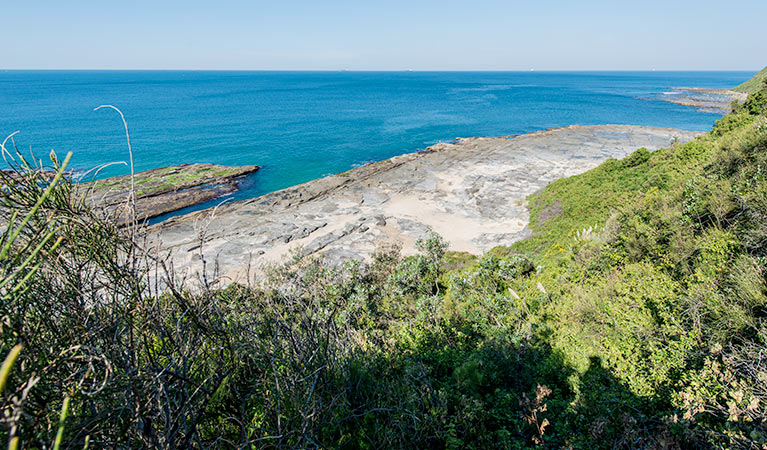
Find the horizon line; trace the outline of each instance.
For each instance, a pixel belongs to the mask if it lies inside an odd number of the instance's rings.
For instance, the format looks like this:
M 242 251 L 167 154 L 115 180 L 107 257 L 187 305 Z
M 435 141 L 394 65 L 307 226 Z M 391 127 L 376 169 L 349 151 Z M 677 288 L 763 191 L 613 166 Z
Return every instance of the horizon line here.
M 534 68 L 522 69 L 342 69 L 314 69 L 310 68 L 298 69 L 275 69 L 239 68 L 235 69 L 229 68 L 0 68 L 1 72 L 20 71 L 100 71 L 106 72 L 111 71 L 122 71 L 187 72 L 317 72 L 752 72 L 758 72 L 762 68 L 754 69 L 653 69 L 602 69 L 598 68 L 590 69 L 538 69 Z

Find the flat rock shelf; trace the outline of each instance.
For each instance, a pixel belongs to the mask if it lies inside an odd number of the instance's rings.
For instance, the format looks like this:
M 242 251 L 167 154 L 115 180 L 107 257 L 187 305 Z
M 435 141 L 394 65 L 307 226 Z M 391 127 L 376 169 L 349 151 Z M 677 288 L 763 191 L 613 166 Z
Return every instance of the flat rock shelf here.
M 666 102 L 686 106 L 693 107 L 705 112 L 709 112 L 725 114 L 731 112 L 733 102 L 744 103 L 747 97 L 746 93 L 734 91 L 729 89 L 718 89 L 685 87 L 672 87 L 673 91 L 665 94 L 661 99 Z
M 451 250 L 479 254 L 499 245 L 508 245 L 529 235 L 526 197 L 557 179 L 581 173 L 598 165 L 609 158 L 621 158 L 642 147 L 652 150 L 669 146 L 675 141 L 687 142 L 700 133 L 673 129 L 620 125 L 600 125 L 557 128 L 509 138 L 480 137 L 459 139 L 454 143 L 440 143 L 418 153 L 406 154 L 248 200 L 172 218 L 153 227 L 150 232 L 161 248 L 169 252 L 178 275 L 194 279 L 200 278 L 204 257 L 208 270 L 216 263 L 224 282 L 243 282 L 263 264 L 277 262 L 292 251 L 300 251 L 308 255 L 324 255 L 333 265 L 348 259 L 365 260 L 380 244 L 397 242 L 406 254 L 414 254 L 414 242 L 432 230 L 446 238 Z
M 214 199 L 235 191 L 240 180 L 247 175 L 257 171 L 260 167 L 253 165 L 233 167 L 209 164 L 184 164 L 177 166 L 165 167 L 136 173 L 134 177 L 136 213 L 137 219 L 141 221 Z M 130 174 L 79 184 L 78 188 L 85 193 L 87 201 L 96 207 L 104 207 L 111 211 L 119 222 L 123 222 L 127 219 L 125 207 L 128 203 L 131 181 Z

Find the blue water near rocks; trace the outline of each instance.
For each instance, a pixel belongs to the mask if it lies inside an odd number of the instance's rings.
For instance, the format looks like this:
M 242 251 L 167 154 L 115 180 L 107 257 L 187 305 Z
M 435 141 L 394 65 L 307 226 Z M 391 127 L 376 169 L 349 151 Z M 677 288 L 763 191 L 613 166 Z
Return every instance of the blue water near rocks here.
M 0 135 L 21 131 L 15 138 L 19 149 L 31 148 L 41 157 L 54 148 L 59 154 L 74 151 L 73 168 L 84 171 L 100 164 L 128 160 L 121 121 L 113 110 L 92 111 L 97 105 L 112 104 L 122 109 L 129 124 L 137 171 L 182 163 L 204 162 L 231 165 L 255 164 L 264 166 L 235 197 L 248 198 L 378 160 L 421 149 L 437 142 L 461 136 L 502 136 L 574 124 L 635 124 L 707 131 L 720 116 L 658 100 L 672 85 L 727 89 L 749 79 L 751 72 L 223 72 L 201 71 L 0 71 Z M 100 174 L 106 176 L 129 173 L 126 166 L 112 166 Z

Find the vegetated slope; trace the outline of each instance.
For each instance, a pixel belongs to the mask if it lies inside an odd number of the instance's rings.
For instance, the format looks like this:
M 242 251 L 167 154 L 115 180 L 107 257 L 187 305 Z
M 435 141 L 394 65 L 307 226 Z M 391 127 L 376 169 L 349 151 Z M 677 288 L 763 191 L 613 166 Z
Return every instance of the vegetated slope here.
M 535 295 L 533 284 L 542 283 L 548 293 L 536 316 L 549 344 L 580 375 L 578 402 L 588 406 L 578 418 L 581 432 L 587 428 L 608 442 L 626 442 L 618 423 L 628 421 L 631 432 L 673 433 L 678 438 L 695 435 L 723 445 L 764 445 L 767 374 L 765 367 L 767 248 L 767 122 L 765 111 L 767 96 L 763 90 L 751 95 L 745 105 L 718 122 L 711 132 L 695 141 L 650 153 L 642 148 L 622 161 L 612 160 L 585 174 L 560 180 L 530 198 L 535 237 L 513 247 L 533 254 L 539 273 L 518 288 L 526 295 Z M 587 376 L 594 369 L 611 374 L 611 382 Z
M 761 89 L 764 85 L 767 80 L 767 67 L 766 67 L 757 73 L 750 79 L 734 88 L 732 89 L 739 92 L 751 93 L 755 92 Z
M 132 227 L 119 228 L 78 202 L 66 182 L 52 189 L 47 176 L 21 168 L 22 176 L 0 181 L 0 212 L 8 226 L 0 238 L 0 350 L 6 353 L 18 342 L 23 348 L 0 396 L 6 435 L 20 437 L 30 447 L 50 446 L 60 428 L 63 447 L 82 448 L 88 439 L 96 447 L 209 448 L 578 448 L 762 448 L 767 442 L 766 282 L 767 266 L 767 95 L 763 90 L 718 122 L 711 132 L 688 143 L 652 152 L 640 149 L 624 160 L 610 160 L 585 174 L 557 181 L 530 198 L 534 236 L 511 247 L 498 247 L 481 257 L 447 252 L 439 236 L 419 242 L 420 255 L 402 259 L 396 248 L 380 249 L 369 266 L 350 261 L 341 271 L 298 256 L 273 269 L 264 284 L 215 289 L 215 263 L 200 247 L 199 258 L 210 258 L 210 278 L 202 279 L 203 290 L 187 289 L 157 255 L 145 251 Z M 165 284 L 152 282 L 167 270 Z M 59 421 L 61 409 L 69 410 L 68 419 Z

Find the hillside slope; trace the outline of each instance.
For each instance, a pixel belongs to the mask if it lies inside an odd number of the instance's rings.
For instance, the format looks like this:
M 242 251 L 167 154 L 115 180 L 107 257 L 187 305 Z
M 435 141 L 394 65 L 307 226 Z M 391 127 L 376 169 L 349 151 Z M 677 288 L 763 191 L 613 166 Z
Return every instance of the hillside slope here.
M 620 425 L 624 414 L 633 417 L 632 426 L 653 437 L 675 429 L 677 444 L 691 438 L 699 445 L 751 448 L 766 444 L 767 362 L 763 350 L 767 344 L 767 283 L 767 120 L 765 113 L 767 94 L 763 91 L 752 94 L 746 104 L 718 122 L 711 132 L 689 143 L 651 152 L 641 149 L 622 161 L 612 160 L 585 174 L 555 182 L 531 198 L 534 237 L 511 248 L 532 255 L 539 272 L 525 283 L 515 282 L 523 297 L 539 296 L 538 283 L 548 292 L 537 313 L 542 336 L 580 375 L 579 389 L 584 408 L 577 427 L 592 428 L 601 423 L 599 436 L 615 444 L 626 437 Z M 588 375 L 595 367 L 614 376 L 606 385 L 604 377 L 593 381 Z
M 739 92 L 750 93 L 756 92 L 764 87 L 764 84 L 767 80 L 767 67 L 766 67 L 757 73 L 750 79 L 734 88 L 732 89 Z

